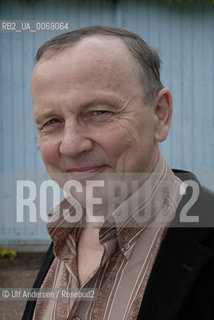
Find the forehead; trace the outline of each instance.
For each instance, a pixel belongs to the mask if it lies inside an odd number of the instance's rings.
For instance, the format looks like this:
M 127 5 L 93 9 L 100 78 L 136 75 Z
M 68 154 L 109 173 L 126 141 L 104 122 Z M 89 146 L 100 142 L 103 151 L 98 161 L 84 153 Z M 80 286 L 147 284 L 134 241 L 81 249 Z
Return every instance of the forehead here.
M 122 86 L 127 85 L 133 82 L 141 82 L 137 70 L 136 63 L 125 43 L 119 38 L 108 36 L 97 35 L 85 38 L 66 48 L 54 52 L 48 51 L 44 55 L 36 65 L 33 73 L 32 82 L 34 82 L 34 78 L 39 78 L 40 85 L 47 83 L 51 76 L 52 85 L 56 80 L 59 85 L 59 83 L 78 83 L 78 85 L 87 83 L 106 86 Z

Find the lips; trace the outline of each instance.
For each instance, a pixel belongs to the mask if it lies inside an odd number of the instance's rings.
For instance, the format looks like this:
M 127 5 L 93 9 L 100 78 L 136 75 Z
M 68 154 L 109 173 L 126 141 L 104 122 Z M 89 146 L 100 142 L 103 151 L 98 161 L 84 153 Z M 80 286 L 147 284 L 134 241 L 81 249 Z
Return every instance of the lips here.
M 72 168 L 67 170 L 68 173 L 71 173 L 72 177 L 73 178 L 79 180 L 84 180 L 88 178 L 91 178 L 104 169 L 104 165 L 102 165 L 100 166 L 83 167 L 81 168 Z

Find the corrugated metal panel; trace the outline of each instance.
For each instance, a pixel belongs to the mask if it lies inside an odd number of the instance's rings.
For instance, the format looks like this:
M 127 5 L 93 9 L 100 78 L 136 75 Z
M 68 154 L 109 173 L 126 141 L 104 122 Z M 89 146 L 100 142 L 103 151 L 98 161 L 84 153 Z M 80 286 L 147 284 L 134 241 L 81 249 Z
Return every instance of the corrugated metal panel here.
M 127 28 L 141 35 L 149 44 L 158 49 L 163 62 L 162 73 L 163 83 L 171 89 L 174 97 L 174 113 L 171 131 L 168 140 L 161 145 L 161 149 L 165 157 L 171 166 L 201 173 L 201 179 L 214 189 L 214 95 L 213 91 L 214 77 L 214 6 L 205 1 L 193 4 L 175 4 L 171 7 L 167 2 L 159 1 L 121 0 L 119 4 L 114 4 L 110 1 L 86 0 L 36 1 L 32 0 L 29 4 L 22 1 L 1 1 L 0 2 L 0 20 L 70 20 L 73 29 L 94 24 L 113 25 Z M 34 127 L 32 113 L 33 108 L 30 93 L 30 80 L 36 51 L 43 42 L 56 34 L 47 32 L 26 33 L 0 33 L 0 73 L 1 77 L 0 96 L 0 140 L 1 144 L 0 167 L 2 174 L 0 187 L 2 198 L 0 205 L 0 222 L 2 227 L 0 235 L 0 242 L 21 242 L 25 241 L 38 242 L 46 241 L 48 238 L 44 223 L 40 222 L 32 224 L 26 221 L 21 225 L 16 224 L 15 187 L 15 174 L 20 173 L 20 177 L 26 173 L 45 172 L 40 156 L 37 136 Z

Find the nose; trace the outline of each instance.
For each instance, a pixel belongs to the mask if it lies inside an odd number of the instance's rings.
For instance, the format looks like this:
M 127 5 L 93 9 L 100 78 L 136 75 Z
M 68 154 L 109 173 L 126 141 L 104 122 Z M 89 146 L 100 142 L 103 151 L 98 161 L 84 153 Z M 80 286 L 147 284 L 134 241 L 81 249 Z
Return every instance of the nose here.
M 87 134 L 84 129 L 79 127 L 81 126 L 75 125 L 70 125 L 66 127 L 65 126 L 63 133 L 63 135 L 60 142 L 59 151 L 61 155 L 63 155 L 73 157 L 77 157 L 81 154 L 86 152 L 90 152 L 93 148 L 93 142 L 92 140 Z

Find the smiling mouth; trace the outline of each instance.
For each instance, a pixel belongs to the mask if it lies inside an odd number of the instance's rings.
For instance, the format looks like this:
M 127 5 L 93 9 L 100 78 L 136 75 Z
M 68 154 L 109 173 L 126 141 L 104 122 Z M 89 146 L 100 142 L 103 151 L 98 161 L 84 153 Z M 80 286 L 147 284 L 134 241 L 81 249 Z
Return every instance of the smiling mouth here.
M 105 166 L 103 165 L 99 166 L 76 168 L 69 169 L 66 171 L 72 175 L 72 178 L 79 180 L 84 180 L 88 178 L 92 178 L 94 176 L 98 173 L 103 172 L 103 170 Z

